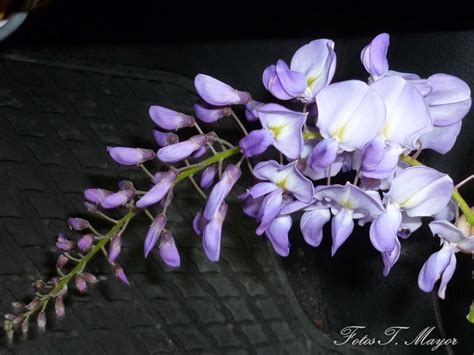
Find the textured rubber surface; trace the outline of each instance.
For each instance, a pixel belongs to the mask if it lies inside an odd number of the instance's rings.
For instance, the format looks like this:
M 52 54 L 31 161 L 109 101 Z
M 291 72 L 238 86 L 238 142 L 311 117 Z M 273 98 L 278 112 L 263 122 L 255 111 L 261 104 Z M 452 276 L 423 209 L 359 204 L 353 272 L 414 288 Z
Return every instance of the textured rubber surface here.
M 9 304 L 14 300 L 27 300 L 32 295 L 31 282 L 38 278 L 51 276 L 54 265 L 54 243 L 57 232 L 67 230 L 66 219 L 68 215 L 83 215 L 80 191 L 89 186 L 114 187 L 119 178 L 131 178 L 146 187 L 146 181 L 137 170 L 120 168 L 108 159 L 106 145 L 138 145 L 144 147 L 154 147 L 151 134 L 152 125 L 147 113 L 150 104 L 161 104 L 188 112 L 195 99 L 191 81 L 169 73 L 122 68 L 104 69 L 99 66 L 65 63 L 10 52 L 0 58 L 0 182 L 0 281 L 1 313 L 9 312 Z M 91 266 L 104 280 L 84 297 L 71 292 L 67 299 L 66 319 L 58 324 L 49 316 L 46 335 L 35 335 L 33 330 L 28 339 L 17 341 L 11 350 L 7 350 L 3 341 L 1 354 L 95 354 L 226 353 L 233 354 L 328 353 L 331 341 L 323 334 L 316 344 L 300 321 L 299 308 L 287 285 L 283 286 L 284 274 L 263 239 L 254 236 L 252 223 L 247 219 L 243 220 L 234 196 L 225 226 L 221 263 L 209 263 L 203 254 L 199 239 L 192 232 L 190 220 L 204 202 L 188 192 L 187 182 L 178 191 L 169 216 L 169 228 L 173 231 L 181 252 L 182 268 L 171 272 L 160 263 L 155 253 L 146 262 L 142 256 L 142 244 L 147 227 L 146 220 L 135 221 L 126 234 L 120 259 L 134 287 L 125 287 L 113 279 L 105 262 L 96 263 Z

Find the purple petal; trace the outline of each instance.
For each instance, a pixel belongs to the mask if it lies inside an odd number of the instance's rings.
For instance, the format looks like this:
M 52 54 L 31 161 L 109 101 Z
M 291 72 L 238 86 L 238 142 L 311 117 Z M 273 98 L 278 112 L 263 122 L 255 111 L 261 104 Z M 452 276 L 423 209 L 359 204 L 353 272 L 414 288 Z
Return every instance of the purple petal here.
M 274 160 L 269 160 L 271 161 L 266 161 L 260 162 L 255 166 L 253 170 L 253 174 L 257 179 L 271 181 L 281 168 L 282 166 Z
M 326 223 L 330 220 L 331 216 L 329 209 L 316 209 L 314 210 L 305 212 L 302 217 L 300 223 L 300 228 L 304 238 L 307 243 L 312 246 L 315 247 L 319 246 L 322 240 L 323 234 L 323 228 Z
M 144 162 L 155 158 L 155 151 L 148 149 L 134 148 L 122 147 L 108 147 L 107 150 L 112 159 L 118 163 L 124 165 L 130 166 L 142 164 Z
M 193 220 L 193 229 L 196 234 L 200 236 L 201 236 L 203 231 L 205 227 L 208 222 L 202 215 L 202 214 L 201 210 L 199 213 L 197 213 Z
M 68 221 L 69 228 L 72 230 L 79 231 L 86 229 L 90 227 L 90 223 L 86 220 L 81 218 L 69 218 Z
M 208 123 L 212 123 L 224 117 L 230 116 L 232 111 L 230 107 L 226 106 L 223 107 L 210 105 L 205 102 L 200 101 L 194 105 L 194 109 L 198 118 L 202 121 Z
M 387 195 L 390 199 L 398 204 L 410 217 L 420 216 L 431 216 L 443 210 L 450 201 L 453 188 L 453 183 L 450 177 L 431 168 L 422 166 L 412 167 L 406 169 L 392 180 L 390 189 Z
M 221 243 L 222 227 L 228 208 L 227 204 L 222 203 L 217 213 L 211 221 L 204 227 L 202 235 L 203 239 L 203 247 L 206 255 L 210 261 L 217 262 L 220 256 Z
M 101 201 L 101 206 L 105 209 L 111 209 L 119 207 L 124 205 L 128 202 L 134 197 L 135 193 L 134 191 L 130 190 L 121 190 L 117 192 L 107 196 Z
M 158 130 L 154 129 L 153 132 L 154 137 L 157 144 L 161 147 L 167 146 L 179 142 L 179 138 L 176 134 L 169 132 L 162 132 Z
M 336 160 L 338 148 L 338 144 L 336 140 L 332 139 L 324 139 L 315 145 L 312 151 L 308 162 L 312 170 L 317 170 L 326 169 Z
M 418 279 L 418 284 L 419 288 L 425 292 L 431 292 L 437 280 L 439 280 L 451 261 L 451 259 L 454 253 L 453 247 L 446 244 L 441 248 L 441 250 L 431 255 L 428 259 L 424 264 L 420 272 Z
M 302 129 L 307 117 L 308 113 L 292 111 L 280 105 L 274 104 L 267 104 L 262 106 L 259 112 L 259 115 L 262 127 L 272 132 L 274 138 L 273 145 L 289 159 L 297 159 L 301 154 L 303 147 L 303 138 Z
M 431 131 L 427 132 L 423 134 L 419 137 L 418 141 L 421 145 L 422 149 L 431 149 L 441 154 L 445 154 L 451 150 L 454 145 L 459 134 L 462 126 L 462 120 L 452 125 L 439 127 L 438 126 L 434 126 Z
M 383 126 L 386 115 L 385 103 L 378 93 L 371 87 L 361 81 L 355 80 L 351 80 L 332 84 L 322 90 L 316 97 L 319 114 L 317 124 L 321 134 L 325 138 L 333 138 L 337 140 L 341 149 L 348 151 L 352 151 L 356 149 L 360 149 L 369 141 L 379 134 Z
M 402 220 L 402 216 L 400 210 L 396 206 L 389 204 L 386 208 L 385 212 L 377 217 L 371 225 L 370 230 L 370 239 L 374 247 L 381 252 L 392 252 L 396 246 L 397 236 Z
M 251 197 L 255 199 L 268 194 L 278 189 L 278 186 L 272 183 L 264 182 L 260 182 L 262 183 L 258 183 L 251 188 L 248 192 Z
M 90 234 L 86 234 L 80 238 L 77 244 L 79 249 L 82 251 L 86 251 L 91 248 L 92 244 L 93 246 L 94 237 Z
M 435 220 L 430 223 L 429 226 L 433 235 L 438 235 L 442 239 L 456 245 L 461 243 L 465 240 L 471 238 L 466 236 L 465 236 L 464 232 L 459 229 L 455 226 L 447 221 L 441 220 Z
M 401 153 L 403 152 L 403 148 L 397 146 L 393 146 L 387 145 L 385 148 L 383 157 L 379 164 L 373 167 L 374 158 L 368 165 L 367 162 L 368 154 L 364 155 L 360 170 L 361 175 L 368 178 L 377 179 L 386 179 L 392 177 L 397 167 Z
M 260 224 L 256 231 L 256 235 L 262 235 L 268 227 L 273 220 L 277 217 L 281 209 L 282 205 L 282 198 L 283 190 L 277 189 L 266 196 L 263 201 L 260 208 L 258 218 L 259 216 Z
M 218 168 L 216 164 L 215 164 L 206 168 L 203 172 L 201 176 L 200 184 L 201 188 L 205 189 L 211 186 L 214 181 L 218 171 Z
M 386 105 L 387 113 L 385 122 L 382 133 L 386 141 L 402 146 L 406 146 L 416 150 L 416 141 L 421 134 L 431 130 L 432 126 L 431 116 L 424 98 L 416 88 L 408 81 L 400 77 L 394 76 L 390 76 L 376 81 L 370 86 L 374 89 L 381 95 Z
M 332 241 L 333 241 L 331 254 L 333 257 L 341 245 L 345 242 L 352 232 L 354 227 L 354 223 L 352 215 L 352 210 L 350 210 L 343 208 L 336 214 L 332 220 L 331 226 L 332 230 Z
M 271 65 L 265 69 L 263 73 L 262 80 L 265 87 L 272 95 L 281 100 L 289 100 L 295 98 L 289 94 L 285 91 L 279 78 L 277 74 L 276 67 L 275 65 Z
M 390 37 L 387 33 L 383 33 L 376 36 L 371 42 L 371 43 L 364 48 L 361 53 L 361 60 L 367 72 L 373 76 L 375 80 L 385 75 L 389 68 L 387 57 L 387 53 L 390 42 Z
M 240 168 L 235 165 L 228 165 L 223 174 L 221 179 L 213 188 L 210 194 L 208 199 L 204 210 L 203 215 L 207 220 L 212 220 L 220 207 L 224 200 L 230 192 L 232 188 L 237 181 L 241 177 L 241 172 Z
M 398 239 L 396 239 L 395 248 L 390 252 L 386 252 L 382 253 L 381 252 L 384 265 L 384 269 L 383 274 L 386 277 L 389 273 L 394 264 L 398 261 L 400 255 L 401 247 L 400 243 Z
M 263 103 L 254 100 L 245 105 L 245 115 L 247 120 L 251 122 L 253 122 L 259 120 L 259 114 L 258 112 L 261 106 L 263 106 Z
M 367 143 L 364 147 L 362 151 L 361 168 L 367 170 L 372 170 L 376 169 L 381 162 L 385 155 L 385 149 L 386 145 L 384 139 L 379 136 Z
M 223 106 L 239 104 L 247 104 L 250 100 L 250 94 L 246 92 L 241 92 L 222 82 L 210 76 L 203 74 L 198 74 L 195 78 L 194 84 L 199 96 L 211 105 L 219 106 Z
M 98 204 L 99 203 L 107 196 L 111 195 L 113 192 L 108 190 L 95 188 L 89 188 L 84 191 L 84 199 L 89 202 L 94 204 Z
M 121 251 L 122 241 L 122 239 L 120 235 L 116 235 L 111 239 L 110 244 L 108 258 L 110 263 L 113 263 L 118 257 Z
M 426 96 L 426 102 L 428 103 L 434 126 L 446 126 L 454 124 L 462 120 L 469 111 L 472 104 L 470 88 L 464 81 L 454 76 L 446 74 L 436 74 L 429 77 L 428 79 L 433 89 L 430 94 Z
M 163 261 L 166 265 L 170 267 L 175 268 L 180 266 L 180 256 L 175 243 L 174 239 L 170 231 L 164 230 L 161 237 L 160 248 L 160 256 Z
M 205 145 L 201 147 L 192 154 L 192 157 L 196 159 L 200 158 L 206 154 L 207 152 L 208 147 Z
M 185 141 L 166 146 L 158 150 L 157 155 L 158 159 L 163 162 L 168 163 L 174 163 L 180 161 L 189 157 L 192 153 L 196 151 L 207 143 L 208 139 L 206 135 L 202 134 L 191 137 Z
M 287 64 L 283 60 L 278 60 L 276 67 L 276 74 L 277 74 L 281 84 L 284 89 L 289 95 L 293 97 L 297 97 L 303 94 L 306 88 L 306 79 L 303 73 L 298 72 L 290 70 Z
M 194 118 L 191 116 L 160 106 L 150 106 L 149 113 L 152 120 L 160 127 L 165 130 L 177 130 L 184 127 L 190 127 L 194 125 Z
M 56 244 L 56 247 L 62 251 L 68 251 L 74 248 L 75 245 L 74 242 L 66 238 L 64 234 L 62 233 L 61 232 L 58 236 Z
M 334 50 L 334 41 L 327 39 L 317 39 L 303 46 L 296 51 L 292 58 L 290 67 L 292 71 L 302 72 L 306 78 L 306 83 L 309 90 L 309 98 L 314 98 L 319 91 L 330 83 L 334 75 L 336 64 L 336 54 Z
M 139 208 L 145 208 L 158 202 L 162 200 L 166 195 L 173 185 L 176 179 L 177 175 L 176 171 L 168 171 L 163 173 L 161 178 L 156 185 L 155 185 L 137 201 L 136 206 Z
M 445 294 L 447 285 L 451 279 L 455 271 L 457 262 L 456 257 L 454 253 L 451 253 L 451 258 L 448 265 L 444 271 L 442 275 L 442 276 L 439 288 L 438 293 L 439 298 L 444 299 L 445 299 Z
M 75 285 L 77 289 L 80 293 L 85 293 L 87 290 L 87 285 L 85 280 L 83 276 L 81 275 L 79 275 L 75 277 Z
M 259 129 L 261 130 L 256 130 L 252 131 L 247 135 L 241 139 L 239 143 L 241 150 L 246 157 L 250 157 L 261 154 L 272 144 L 273 140 L 273 134 L 269 130 L 263 129 Z
M 261 207 L 264 198 L 263 196 L 255 199 L 248 195 L 245 199 L 244 203 L 243 208 L 244 213 L 250 217 L 256 218 L 258 217 L 258 213 Z
M 267 229 L 266 234 L 269 239 L 270 240 L 275 251 L 279 255 L 285 257 L 289 255 L 289 250 L 290 246 L 288 237 L 288 233 L 291 228 L 292 220 L 290 216 L 286 215 L 287 216 L 280 216 L 274 219 Z
M 162 214 L 158 214 L 155 218 L 150 227 L 146 236 L 144 247 L 144 254 L 146 258 L 156 244 L 165 226 L 167 221 L 166 217 Z
M 116 264 L 114 267 L 114 271 L 116 278 L 122 282 L 123 283 L 130 286 L 130 283 L 126 275 L 124 270 L 120 265 Z

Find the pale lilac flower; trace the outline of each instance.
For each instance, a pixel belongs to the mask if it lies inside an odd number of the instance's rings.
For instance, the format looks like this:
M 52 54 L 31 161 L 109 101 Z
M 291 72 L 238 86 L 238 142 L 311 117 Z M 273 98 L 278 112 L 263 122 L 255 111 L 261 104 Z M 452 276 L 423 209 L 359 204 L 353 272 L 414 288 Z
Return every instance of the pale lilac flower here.
M 444 300 L 447 285 L 455 271 L 456 265 L 456 253 L 461 252 L 470 254 L 474 254 L 474 239 L 469 227 L 469 233 L 466 235 L 462 228 L 457 227 L 447 221 L 437 220 L 430 223 L 429 227 L 434 235 L 438 235 L 441 238 L 443 246 L 439 251 L 430 256 L 421 269 L 418 279 L 418 284 L 421 290 L 427 292 L 431 292 L 436 282 L 441 278 L 441 281 L 438 292 L 438 296 Z
M 81 218 L 69 218 L 68 221 L 69 228 L 72 230 L 79 231 L 86 229 L 90 227 L 90 223 L 86 220 Z
M 162 132 L 158 130 L 154 129 L 153 131 L 153 135 L 157 144 L 161 147 L 167 146 L 179 142 L 179 138 L 175 133 L 169 132 Z
M 383 207 L 379 199 L 373 197 L 372 195 L 349 183 L 343 185 L 335 185 L 319 188 L 314 195 L 318 200 L 327 202 L 331 207 L 335 215 L 331 223 L 333 244 L 332 247 L 332 255 L 334 255 L 340 246 L 345 242 L 352 232 L 354 227 L 354 223 L 353 219 L 374 219 L 378 216 L 383 213 Z
M 395 76 L 400 77 L 410 82 L 420 93 L 423 97 L 425 97 L 432 91 L 432 87 L 430 82 L 426 79 L 421 78 L 419 75 L 412 73 L 405 73 L 392 70 L 390 70 L 386 73 L 385 77 L 391 76 Z
M 114 271 L 116 278 L 126 285 L 130 286 L 130 283 L 127 276 L 126 275 L 124 270 L 123 267 L 118 264 L 115 264 L 114 267 Z
M 458 121 L 458 122 L 448 126 L 434 126 L 431 131 L 425 133 L 420 136 L 418 140 L 419 144 L 422 149 L 430 149 L 442 154 L 446 154 L 448 152 L 452 149 L 461 130 L 462 121 Z
M 218 168 L 216 164 L 213 164 L 205 169 L 202 173 L 200 183 L 200 187 L 204 189 L 205 189 L 211 186 L 214 181 L 218 171 Z
M 63 296 L 57 296 L 55 300 L 55 313 L 57 318 L 60 319 L 64 318 L 65 314 L 65 310 Z
M 61 232 L 58 236 L 56 244 L 56 247 L 62 251 L 68 251 L 74 248 L 75 247 L 75 243 L 72 241 L 66 238 L 66 236 L 62 233 Z
M 217 212 L 212 219 L 208 221 L 202 229 L 202 241 L 204 250 L 207 257 L 210 261 L 217 262 L 220 256 L 221 243 L 222 227 L 228 208 L 227 204 L 224 201 L 219 207 Z
M 101 206 L 105 209 L 111 209 L 119 207 L 124 205 L 132 199 L 135 195 L 135 191 L 131 190 L 121 190 L 119 191 L 111 194 L 102 199 L 101 203 L 100 201 Z
M 266 129 L 261 129 L 252 131 L 247 135 L 241 139 L 239 143 L 242 153 L 247 157 L 252 157 L 256 155 L 262 154 L 273 142 L 274 138 L 274 134 L 270 131 Z
M 176 171 L 172 170 L 160 174 L 160 178 L 156 184 L 136 202 L 136 207 L 141 208 L 145 208 L 156 203 L 161 201 L 167 194 L 173 185 L 176 179 L 177 175 Z
M 164 230 L 161 236 L 159 250 L 160 248 L 160 255 L 165 264 L 170 267 L 175 268 L 180 266 L 180 256 L 178 251 L 173 237 L 170 231 Z
M 471 96 L 471 92 L 469 86 L 462 80 L 454 76 L 440 73 L 431 76 L 427 79 L 430 83 L 432 87 L 432 91 L 425 98 L 428 105 L 434 126 L 449 126 L 459 122 L 464 118 L 469 111 L 472 103 Z
M 394 249 L 388 252 L 383 252 L 381 253 L 384 266 L 383 274 L 386 278 L 387 277 L 390 271 L 393 266 L 398 261 L 400 254 L 401 250 L 401 246 L 400 242 L 397 238 L 395 241 L 395 245 Z
M 302 129 L 307 117 L 307 113 L 298 112 L 290 110 L 280 105 L 274 104 L 266 104 L 259 109 L 259 116 L 262 127 L 273 135 L 272 145 L 289 159 L 298 159 L 303 149 L 303 136 Z M 265 139 L 268 140 L 270 136 L 265 135 Z
M 289 255 L 290 245 L 288 235 L 290 229 L 292 225 L 292 219 L 290 215 L 281 215 L 274 218 L 265 231 L 266 235 L 272 244 L 273 247 L 277 254 L 281 256 L 285 257 Z
M 144 254 L 146 258 L 156 244 L 167 222 L 166 217 L 162 214 L 158 214 L 154 219 L 147 233 L 144 245 Z
M 193 153 L 205 145 L 208 141 L 208 137 L 204 134 L 200 134 L 192 137 L 188 140 L 163 147 L 157 151 L 157 155 L 158 159 L 163 162 L 168 163 L 174 163 L 180 161 L 189 157 Z
M 326 223 L 330 220 L 331 216 L 329 209 L 325 208 L 317 208 L 315 209 L 307 210 L 303 215 L 300 221 L 300 228 L 303 235 L 305 242 L 314 247 L 319 246 L 322 240 L 323 236 L 323 228 Z
M 198 118 L 202 121 L 208 123 L 212 123 L 224 117 L 230 116 L 232 111 L 229 106 L 214 106 L 202 101 L 194 104 L 194 109 Z
M 311 156 L 311 167 L 319 168 L 330 166 L 336 157 L 333 153 L 337 144 L 337 150 L 351 152 L 361 148 L 369 141 L 379 134 L 383 126 L 386 115 L 385 103 L 380 95 L 371 87 L 361 81 L 352 80 L 332 84 L 322 90 L 316 97 L 319 113 L 317 125 L 323 138 L 313 149 L 317 152 L 326 152 L 321 157 L 316 154 Z
M 405 169 L 391 181 L 390 189 L 386 195 L 387 202 L 385 212 L 379 216 L 372 224 L 370 230 L 370 239 L 375 248 L 381 252 L 391 252 L 395 249 L 397 241 L 397 235 L 402 223 L 402 211 L 409 217 L 418 217 L 431 216 L 443 210 L 450 201 L 453 188 L 453 182 L 449 176 L 439 172 L 434 169 L 422 166 L 418 166 Z
M 108 190 L 97 188 L 89 188 L 84 191 L 84 199 L 89 202 L 95 204 L 100 204 L 104 198 L 112 194 L 113 194 L 113 192 Z
M 122 238 L 120 235 L 116 235 L 111 239 L 109 248 L 108 259 L 110 263 L 114 263 L 120 254 L 122 245 Z
M 334 51 L 334 42 L 327 39 L 320 39 L 311 42 L 303 46 L 296 51 L 291 61 L 290 68 L 283 60 L 278 60 L 277 64 L 267 67 L 264 72 L 262 79 L 265 87 L 269 91 L 276 97 L 283 100 L 289 100 L 295 98 L 307 103 L 314 102 L 314 98 L 319 91 L 330 83 L 334 74 L 336 65 L 336 55 Z
M 209 221 L 213 219 L 222 204 L 234 185 L 241 176 L 241 171 L 239 167 L 235 165 L 228 165 L 225 170 L 220 180 L 213 188 L 209 196 L 205 207 L 203 212 L 203 216 Z
M 242 104 L 247 104 L 251 100 L 250 93 L 239 91 L 224 83 L 210 76 L 203 74 L 198 74 L 195 78 L 194 84 L 197 91 L 203 100 L 212 105 L 217 106 L 224 106 Z
M 79 249 L 82 251 L 86 251 L 92 247 L 94 240 L 94 236 L 90 234 L 85 234 L 87 235 L 83 235 L 79 240 L 77 244 Z
M 154 159 L 156 155 L 154 151 L 150 149 L 135 148 L 123 147 L 108 147 L 107 150 L 112 159 L 118 163 L 123 165 L 130 166 L 142 164 L 143 162 Z
M 195 122 L 193 117 L 161 106 L 150 106 L 149 113 L 152 120 L 160 127 L 165 130 L 177 130 L 184 127 L 189 127 L 193 126 Z
M 367 71 L 371 76 L 371 80 L 377 80 L 382 77 L 387 73 L 389 66 L 387 58 L 387 54 L 388 48 L 390 44 L 390 36 L 386 33 L 381 33 L 374 38 L 361 52 L 361 61 Z

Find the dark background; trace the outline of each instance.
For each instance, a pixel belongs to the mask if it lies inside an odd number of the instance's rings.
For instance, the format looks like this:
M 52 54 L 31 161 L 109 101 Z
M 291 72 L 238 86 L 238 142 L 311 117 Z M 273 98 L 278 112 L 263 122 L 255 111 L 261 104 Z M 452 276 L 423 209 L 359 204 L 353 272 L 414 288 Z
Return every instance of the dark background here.
M 474 88 L 474 12 L 470 6 L 449 1 L 440 8 L 426 7 L 418 9 L 414 4 L 355 2 L 269 2 L 227 1 L 217 2 L 153 1 L 93 1 L 55 0 L 47 7 L 30 15 L 21 28 L 2 44 L 3 50 L 18 50 L 61 60 L 77 60 L 83 63 L 99 63 L 113 69 L 117 65 L 172 72 L 192 78 L 198 72 L 208 73 L 251 93 L 258 99 L 270 99 L 261 82 L 261 73 L 265 67 L 280 58 L 288 60 L 297 48 L 315 38 L 325 37 L 335 39 L 338 64 L 335 81 L 351 78 L 365 79 L 367 75 L 359 61 L 360 50 L 376 33 L 387 32 L 391 33 L 390 63 L 391 69 L 417 73 L 424 77 L 441 71 L 459 76 Z M 472 348 L 472 328 L 464 319 L 473 294 L 466 284 L 471 282 L 472 264 L 467 256 L 459 256 L 458 270 L 448 288 L 448 300 L 439 305 L 416 288 L 416 278 L 422 263 L 437 247 L 435 241 L 425 229 L 404 243 L 406 251 L 388 279 L 381 278 L 381 259 L 371 248 L 367 239 L 359 239 L 368 233 L 364 230 L 346 243 L 335 258 L 329 258 L 328 239 L 317 251 L 294 239 L 291 257 L 283 261 L 291 286 L 306 314 L 312 322 L 318 321 L 321 329 L 333 335 L 346 324 L 367 324 L 375 331 L 382 331 L 387 325 L 408 324 L 417 330 L 442 323 L 447 330 L 447 335 L 465 339 L 456 349 L 461 353 Z M 474 171 L 473 154 L 474 118 L 472 112 L 465 120 L 462 132 L 454 149 L 448 155 L 424 154 L 425 162 L 451 175 L 457 182 Z M 468 187 L 463 192 L 469 201 L 474 201 L 473 189 Z

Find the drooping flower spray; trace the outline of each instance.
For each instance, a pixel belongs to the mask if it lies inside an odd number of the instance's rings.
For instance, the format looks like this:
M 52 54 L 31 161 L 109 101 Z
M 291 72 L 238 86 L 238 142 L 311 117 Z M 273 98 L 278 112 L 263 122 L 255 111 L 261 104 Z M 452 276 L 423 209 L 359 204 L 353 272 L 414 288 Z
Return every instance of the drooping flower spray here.
M 119 164 L 141 168 L 149 179 L 149 187 L 144 191 L 138 190 L 131 181 L 121 181 L 117 189 L 89 188 L 84 191 L 84 205 L 91 214 L 110 223 L 112 228 L 105 232 L 96 229 L 90 221 L 78 218 L 69 219 L 69 227 L 83 235 L 75 241 L 63 233 L 58 236 L 57 276 L 34 284 L 36 296 L 29 304 L 14 303 L 14 313 L 6 315 L 4 326 L 10 340 L 14 331 L 28 332 L 30 322 L 35 316 L 40 330 L 47 328 L 45 313 L 48 304 L 54 304 L 57 318 L 65 315 L 64 301 L 72 282 L 81 294 L 99 280 L 85 269 L 96 255 L 104 255 L 119 282 L 130 284 L 120 260 L 121 247 L 129 223 L 141 212 L 150 218 L 149 232 L 144 236 L 144 257 L 157 248 L 164 263 L 172 268 L 180 267 L 180 254 L 171 229 L 167 229 L 167 211 L 173 200 L 175 186 L 188 178 L 205 202 L 193 221 L 193 229 L 201 239 L 205 254 L 213 262 L 219 261 L 228 207 L 226 200 L 243 173 L 251 173 L 257 182 L 242 194 L 243 212 L 256 220 L 256 234 L 266 236 L 278 255 L 287 256 L 290 252 L 289 232 L 299 215 L 301 234 L 309 246 L 318 247 L 323 237 L 323 227 L 330 222 L 333 256 L 341 249 L 357 225 L 370 224 L 369 240 L 381 256 L 381 271 L 387 277 L 400 257 L 403 241 L 422 225 L 421 217 L 430 218 L 431 231 L 441 239 L 441 249 L 432 255 L 421 268 L 417 284 L 422 291 L 430 292 L 439 279 L 438 296 L 443 299 L 448 292 L 446 287 L 455 270 L 458 253 L 472 254 L 474 250 L 474 215 L 457 190 L 468 180 L 456 186 L 448 175 L 421 164 L 417 158 L 423 150 L 430 149 L 443 154 L 452 149 L 471 104 L 470 88 L 460 79 L 447 74 L 435 74 L 426 79 L 415 74 L 390 71 L 387 56 L 390 39 L 389 34 L 380 34 L 360 54 L 362 63 L 370 75 L 367 82 L 356 80 L 331 83 L 336 69 L 335 43 L 328 39 L 315 40 L 298 49 L 289 65 L 281 60 L 265 69 L 262 76 L 264 87 L 278 99 L 280 103 L 264 103 L 254 100 L 248 92 L 239 90 L 208 75 L 197 74 L 194 86 L 202 99 L 194 106 L 196 117 L 159 106 L 151 106 L 148 113 L 157 127 L 152 133 L 159 149 L 128 147 L 107 147 L 110 157 Z M 210 124 L 222 119 L 234 120 L 241 137 L 233 143 L 213 132 L 204 132 L 197 120 Z M 260 123 L 260 127 L 249 132 L 234 110 L 235 106 L 241 106 L 247 120 Z M 166 169 L 152 172 L 145 165 L 154 158 L 162 161 Z M 195 133 L 182 141 L 181 129 L 194 129 Z M 257 160 L 265 152 L 274 153 L 275 159 L 264 161 Z M 282 100 L 301 106 L 300 111 L 284 107 Z M 331 183 L 336 174 L 347 178 L 344 184 Z M 111 218 L 110 210 L 117 210 L 121 218 Z M 199 182 L 194 179 L 200 173 Z

